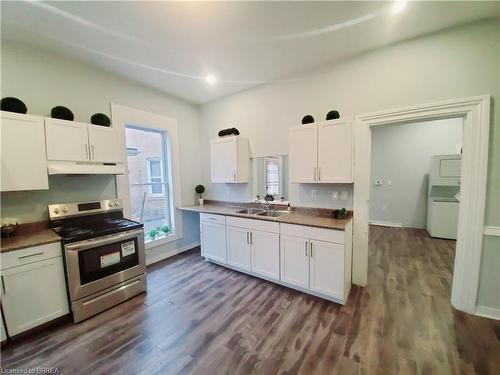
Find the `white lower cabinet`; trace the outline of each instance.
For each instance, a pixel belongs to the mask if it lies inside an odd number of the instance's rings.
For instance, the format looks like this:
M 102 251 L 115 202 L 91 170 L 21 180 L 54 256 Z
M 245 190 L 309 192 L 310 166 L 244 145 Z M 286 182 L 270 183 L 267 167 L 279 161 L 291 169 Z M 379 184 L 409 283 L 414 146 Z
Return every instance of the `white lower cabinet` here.
M 249 239 L 250 235 L 248 230 L 244 228 L 235 227 L 227 226 L 227 237 L 228 259 L 228 264 L 243 270 L 247 271 L 251 271 L 251 256 L 250 241 Z
M 207 258 L 223 263 L 227 263 L 226 254 L 226 230 L 225 225 L 208 223 L 200 223 L 201 238 L 202 250 L 202 255 Z
M 343 300 L 344 298 L 343 292 L 344 290 L 344 245 L 340 244 L 314 240 L 310 240 L 310 244 L 309 279 L 310 283 L 309 288 L 313 291 Z
M 2 307 L 9 337 L 18 334 L 59 317 L 69 312 L 66 290 L 65 278 L 60 243 L 49 244 L 10 252 L 2 254 L 2 267 L 14 266 L 1 270 Z M 59 254 L 54 257 L 55 253 Z
M 250 239 L 251 241 L 251 269 L 253 273 L 270 279 L 279 280 L 279 273 L 280 269 L 279 258 L 279 234 L 260 231 L 252 231 Z
M 303 288 L 309 288 L 309 239 L 285 235 L 281 235 L 281 280 L 291 285 Z
M 207 214 L 199 214 L 202 231 L 202 255 L 232 268 L 343 304 L 347 299 L 351 283 L 352 221 L 346 225 L 345 231 L 339 230 L 317 228 L 292 224 L 283 224 L 262 220 Z M 222 254 L 227 254 L 227 263 L 221 256 L 214 256 L 218 250 Z M 219 240 L 225 232 L 226 243 Z

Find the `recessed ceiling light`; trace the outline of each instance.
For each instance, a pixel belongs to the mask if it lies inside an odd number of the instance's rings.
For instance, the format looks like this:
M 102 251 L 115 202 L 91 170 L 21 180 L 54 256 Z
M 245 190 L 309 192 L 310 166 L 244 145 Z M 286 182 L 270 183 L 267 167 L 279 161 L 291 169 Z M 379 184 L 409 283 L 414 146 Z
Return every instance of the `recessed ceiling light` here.
M 217 80 L 215 76 L 213 75 L 208 75 L 205 77 L 205 81 L 210 85 L 215 85 L 215 84 Z
M 405 1 L 399 0 L 401 1 L 397 1 L 392 5 L 391 9 L 391 13 L 393 14 L 395 14 L 399 13 L 405 9 L 407 4 L 406 1 Z

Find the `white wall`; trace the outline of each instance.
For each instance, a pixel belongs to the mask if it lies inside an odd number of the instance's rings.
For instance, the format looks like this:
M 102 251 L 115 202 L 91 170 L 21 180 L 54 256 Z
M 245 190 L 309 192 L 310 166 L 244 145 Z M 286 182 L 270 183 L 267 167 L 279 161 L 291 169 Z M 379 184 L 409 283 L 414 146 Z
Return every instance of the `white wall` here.
M 1 52 L 1 96 L 13 96 L 22 99 L 27 105 L 29 114 L 47 116 L 54 105 L 63 105 L 71 109 L 75 115 L 75 120 L 89 122 L 92 114 L 99 112 L 110 114 L 110 103 L 116 103 L 176 118 L 178 122 L 179 134 L 182 204 L 191 204 L 195 202 L 194 186 L 202 182 L 199 156 L 200 138 L 198 106 L 184 101 L 99 69 L 29 47 L 2 41 Z M 50 178 L 50 191 L 10 192 L 1 194 L 1 215 L 18 217 L 24 222 L 47 220 L 47 205 L 54 203 L 112 198 L 116 196 L 115 178 L 111 176 L 59 176 Z M 169 251 L 199 241 L 199 234 L 197 214 L 183 212 L 184 238 L 160 250 Z
M 500 99 L 500 28 L 496 21 L 490 20 L 458 27 L 366 53 L 313 72 L 311 78 L 285 81 L 268 84 L 203 105 L 201 110 L 202 132 L 202 169 L 208 190 L 208 196 L 217 199 L 245 197 L 246 191 L 244 186 L 230 186 L 217 185 L 209 184 L 209 156 L 208 141 L 217 137 L 217 130 L 235 126 L 250 140 L 251 151 L 257 156 L 280 154 L 288 154 L 288 127 L 299 124 L 304 114 L 311 114 L 317 119 L 322 119 L 329 110 L 337 108 L 342 116 L 353 115 L 449 99 L 488 94 L 493 96 L 493 103 L 487 195 L 486 224 L 500 226 L 500 136 L 500 112 L 496 105 Z M 500 309 L 500 299 L 492 300 L 485 297 L 500 279 L 500 273 L 493 275 L 482 276 L 479 299 L 486 305 L 495 305 Z M 291 186 L 290 196 L 293 204 L 311 204 L 307 197 L 309 187 Z M 318 187 L 318 195 L 326 198 L 315 201 L 327 207 L 332 203 L 328 198 L 331 186 Z M 485 257 L 490 257 L 490 248 L 483 252 Z M 492 246 L 493 241 L 485 241 L 485 246 Z M 482 268 L 487 274 L 490 269 Z
M 370 221 L 374 222 L 399 225 L 411 228 L 425 228 L 427 220 L 427 204 L 428 178 L 431 156 L 441 154 L 452 154 L 457 152 L 456 146 L 462 144 L 463 119 L 448 119 L 444 120 L 391 126 L 372 130 L 371 161 Z M 382 185 L 376 187 L 375 180 L 381 180 Z M 389 180 L 392 184 L 388 185 Z

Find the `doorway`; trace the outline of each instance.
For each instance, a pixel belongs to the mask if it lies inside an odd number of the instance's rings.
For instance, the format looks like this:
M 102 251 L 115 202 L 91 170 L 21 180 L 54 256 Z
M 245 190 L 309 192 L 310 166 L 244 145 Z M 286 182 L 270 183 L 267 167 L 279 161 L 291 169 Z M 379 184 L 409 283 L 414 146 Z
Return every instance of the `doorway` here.
M 354 220 L 353 255 L 353 283 L 365 286 L 368 282 L 368 233 L 370 193 L 371 132 L 375 127 L 456 118 L 463 118 L 463 143 L 460 206 L 451 298 L 452 305 L 457 309 L 471 313 L 475 312 L 483 234 L 488 156 L 488 146 L 490 111 L 490 96 L 481 96 L 384 111 L 371 114 L 357 116 L 355 135 L 356 144 L 355 149 Z

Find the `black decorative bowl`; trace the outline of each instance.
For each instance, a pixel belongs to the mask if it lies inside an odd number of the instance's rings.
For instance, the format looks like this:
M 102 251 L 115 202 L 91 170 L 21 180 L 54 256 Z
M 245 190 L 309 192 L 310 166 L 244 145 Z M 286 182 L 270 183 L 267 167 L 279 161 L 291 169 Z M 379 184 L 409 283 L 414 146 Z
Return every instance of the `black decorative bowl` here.
M 1 99 L 0 104 L 0 109 L 3 111 L 13 112 L 17 113 L 26 114 L 27 112 L 27 108 L 25 104 L 19 99 L 12 97 L 6 97 Z
M 328 112 L 326 116 L 326 120 L 331 120 L 340 118 L 340 116 L 339 112 L 335 110 L 332 110 Z
M 51 117 L 53 118 L 65 120 L 72 121 L 74 120 L 74 116 L 71 110 L 65 107 L 61 106 L 57 106 L 51 109 Z
M 91 116 L 91 123 L 95 125 L 97 125 L 109 127 L 111 124 L 111 122 L 108 116 L 102 113 L 97 113 Z
M 307 115 L 302 118 L 302 124 L 307 124 L 314 123 L 314 119 L 313 116 L 309 115 Z
M 218 136 L 221 137 L 229 136 L 234 135 L 240 135 L 240 134 L 239 130 L 233 127 L 233 128 L 224 129 L 218 132 Z

